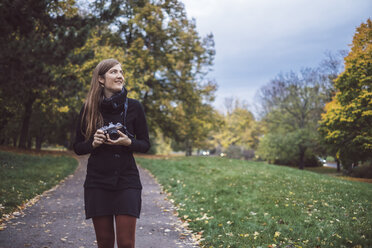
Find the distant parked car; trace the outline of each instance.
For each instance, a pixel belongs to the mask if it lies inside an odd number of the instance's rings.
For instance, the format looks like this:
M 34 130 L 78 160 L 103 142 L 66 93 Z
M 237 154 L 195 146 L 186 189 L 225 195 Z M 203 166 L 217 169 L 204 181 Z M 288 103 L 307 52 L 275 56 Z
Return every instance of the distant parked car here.
M 321 157 L 317 156 L 317 158 L 323 165 L 327 163 L 326 159 L 325 159 Z
M 210 152 L 208 151 L 202 151 L 202 155 L 207 156 L 211 155 L 210 154 Z

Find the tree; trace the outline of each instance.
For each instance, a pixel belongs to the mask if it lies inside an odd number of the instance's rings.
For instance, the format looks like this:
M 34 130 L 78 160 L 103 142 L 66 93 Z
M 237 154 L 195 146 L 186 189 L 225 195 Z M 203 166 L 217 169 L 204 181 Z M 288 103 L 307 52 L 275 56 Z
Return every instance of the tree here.
M 343 62 L 344 58 L 347 54 L 347 50 L 341 50 L 336 53 L 334 53 L 327 51 L 325 54 L 325 58 L 320 64 L 321 79 L 320 83 L 321 87 L 321 91 L 325 93 L 325 102 L 330 102 L 335 94 L 336 90 L 334 86 L 334 81 L 338 76 L 344 69 L 344 64 Z M 317 145 L 315 152 L 323 156 L 328 156 L 330 155 L 334 157 L 337 164 L 337 171 L 340 171 L 340 160 L 338 159 L 337 150 L 335 147 L 328 145 L 326 141 L 322 135 L 321 139 Z
M 21 130 L 19 132 L 19 147 L 26 147 L 26 142 L 28 138 L 28 133 L 34 102 L 44 95 L 49 95 L 49 90 L 56 91 L 59 86 L 53 78 L 52 72 L 54 67 L 64 65 L 69 52 L 76 47 L 83 45 L 89 30 L 88 19 L 78 14 L 78 10 L 73 0 L 57 1 L 52 0 L 46 1 L 37 0 L 27 1 L 23 0 L 17 1 L 11 1 L 3 0 L 0 9 L 2 24 L 0 30 L 2 34 L 0 41 L 0 48 L 2 52 L 0 56 L 0 70 L 8 72 L 0 75 L 1 81 L 4 82 L 1 86 L 1 99 L 7 99 L 11 98 L 23 106 Z
M 372 158 L 372 125 L 372 94 L 371 90 L 372 82 L 372 23 L 369 18 L 366 23 L 362 23 L 356 30 L 353 40 L 351 50 L 345 58 L 345 70 L 339 75 L 335 81 L 335 87 L 337 91 L 331 102 L 326 105 L 326 112 L 322 117 L 320 130 L 328 144 L 336 150 L 344 168 L 350 169 L 352 164 L 356 164 L 360 161 L 364 161 Z
M 258 145 L 259 137 L 262 132 L 261 126 L 259 124 L 255 119 L 253 115 L 249 109 L 247 104 L 231 97 L 225 99 L 225 105 L 226 111 L 224 114 L 220 113 L 220 121 L 219 128 L 213 132 L 213 140 L 215 147 L 219 147 L 221 148 L 230 155 L 228 151 L 233 151 L 237 153 L 235 157 L 239 157 L 242 155 L 241 150 L 255 150 Z
M 322 112 L 326 97 L 320 86 L 321 75 L 317 69 L 306 68 L 297 73 L 292 72 L 285 75 L 281 74 L 267 85 L 260 89 L 260 96 L 264 113 L 263 118 L 268 134 L 265 135 L 263 143 L 259 145 L 258 153 L 265 159 L 269 159 L 268 154 L 275 157 L 279 161 L 285 161 L 289 160 L 278 153 L 273 153 L 269 151 L 279 151 L 279 149 L 272 149 L 264 144 L 270 144 L 270 147 L 278 143 L 271 142 L 271 138 L 276 139 L 279 137 L 292 137 L 281 140 L 289 143 L 284 146 L 289 147 L 296 152 L 296 156 L 289 158 L 291 161 L 297 163 L 300 169 L 304 169 L 306 156 L 316 143 L 318 139 L 317 134 L 318 121 Z
M 126 52 L 123 58 L 123 65 L 128 87 L 137 97 L 142 100 L 150 128 L 150 132 L 154 133 L 159 130 L 168 138 L 173 138 L 190 153 L 193 147 L 200 147 L 208 137 L 213 114 L 213 110 L 210 105 L 213 100 L 216 86 L 212 81 L 206 78 L 214 59 L 214 48 L 213 35 L 208 35 L 204 38 L 200 37 L 196 30 L 195 21 L 187 19 L 183 4 L 177 0 L 163 1 L 144 1 L 123 1 L 113 25 L 116 31 L 111 39 L 111 45 L 124 47 Z
M 174 123 L 176 126 L 175 130 L 178 130 L 172 134 L 174 140 L 179 150 L 180 149 L 185 150 L 185 156 L 191 156 L 193 148 L 202 149 L 206 149 L 210 148 L 209 138 L 211 133 L 216 127 L 217 123 L 216 118 L 216 114 L 211 106 L 207 104 L 199 104 L 197 103 L 193 106 L 188 106 L 185 104 L 180 105 L 175 109 L 176 111 L 174 114 Z
M 0 86 L 0 99 L 6 103 L 16 102 L 22 105 L 22 118 L 14 107 L 0 106 L 0 112 L 7 116 L 1 126 L 8 131 L 17 126 L 21 131 L 12 133 L 20 135 L 19 146 L 25 147 L 30 137 L 35 137 L 39 144 L 44 141 L 63 143 L 68 139 L 70 144 L 73 139 L 73 126 L 89 86 L 91 71 L 102 58 L 114 57 L 121 60 L 129 96 L 141 100 L 145 110 L 152 136 L 161 131 L 165 138 L 177 138 L 178 143 L 187 143 L 203 147 L 208 136 L 209 125 L 207 116 L 214 114 L 210 104 L 213 100 L 216 85 L 207 76 L 214 59 L 214 49 L 213 34 L 201 38 L 196 31 L 195 21 L 187 19 L 183 4 L 177 0 L 163 1 L 135 1 L 119 0 L 113 1 L 99 0 L 75 4 L 75 0 L 49 0 L 13 1 L 3 0 L 4 4 L 0 5 L 0 19 L 3 24 L 0 28 L 2 34 L 0 48 L 5 52 L 0 54 L 0 69 L 10 73 L 0 75 L 1 81 L 6 83 Z M 183 124 L 187 123 L 189 127 L 198 125 L 198 121 L 203 120 L 204 131 L 199 130 L 196 135 L 177 135 L 183 110 Z M 40 129 L 42 125 L 53 126 L 54 137 L 59 139 L 50 138 L 41 132 L 50 133 L 49 128 Z M 17 125 L 7 125 L 13 113 L 17 121 Z M 46 107 L 51 108 L 50 113 L 45 113 Z M 20 18 L 29 22 L 19 22 Z M 192 137 L 192 142 L 185 140 Z M 61 120 L 55 123 L 51 120 Z
M 114 47 L 110 45 L 104 32 L 109 32 L 109 30 L 105 30 L 104 27 L 97 27 L 92 29 L 90 34 L 84 46 L 74 49 L 66 60 L 66 66 L 55 68 L 54 74 L 57 82 L 64 85 L 64 89 L 58 97 L 57 95 L 51 107 L 56 115 L 54 119 L 61 120 L 57 123 L 58 127 L 53 130 L 58 130 L 61 131 L 54 135 L 60 139 L 53 142 L 72 148 L 75 135 L 78 116 L 90 86 L 90 82 L 94 68 L 102 60 L 108 58 L 123 58 L 125 55 L 124 49 L 120 47 Z M 133 98 L 133 93 L 131 90 L 129 96 Z M 76 60 L 80 60 L 82 62 L 77 62 Z
M 254 156 L 254 152 L 257 148 L 260 136 L 263 132 L 262 127 L 255 119 L 247 104 L 231 97 L 224 99 L 225 112 L 218 112 L 216 120 L 217 126 L 213 132 L 211 142 L 215 148 L 211 151 L 219 153 L 223 151 L 228 157 L 235 158 L 242 158 L 249 159 Z
M 334 85 L 334 81 L 338 76 L 344 69 L 344 58 L 347 54 L 347 50 L 341 50 L 335 53 L 329 51 L 325 52 L 325 58 L 321 62 L 319 66 L 320 78 L 319 85 L 320 83 L 321 90 L 326 98 L 325 101 L 330 102 L 336 92 Z

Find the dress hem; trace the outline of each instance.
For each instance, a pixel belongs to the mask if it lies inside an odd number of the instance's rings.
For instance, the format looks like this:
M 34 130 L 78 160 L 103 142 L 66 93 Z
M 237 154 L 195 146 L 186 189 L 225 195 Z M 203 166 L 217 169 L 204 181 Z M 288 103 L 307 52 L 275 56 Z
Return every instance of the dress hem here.
M 91 218 L 94 217 L 105 216 L 110 215 L 108 216 L 121 215 L 128 215 L 138 218 L 136 219 L 140 219 L 140 216 L 136 214 L 128 212 L 120 212 L 116 213 L 96 213 L 88 215 L 86 215 L 86 220 Z

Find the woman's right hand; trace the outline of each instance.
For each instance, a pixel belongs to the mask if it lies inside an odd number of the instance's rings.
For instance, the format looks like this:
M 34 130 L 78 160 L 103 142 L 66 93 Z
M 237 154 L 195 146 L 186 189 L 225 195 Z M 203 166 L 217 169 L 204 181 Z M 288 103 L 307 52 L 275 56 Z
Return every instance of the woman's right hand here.
M 102 130 L 98 129 L 94 135 L 94 139 L 92 143 L 93 148 L 95 148 L 99 146 L 104 143 L 107 139 L 107 138 Z

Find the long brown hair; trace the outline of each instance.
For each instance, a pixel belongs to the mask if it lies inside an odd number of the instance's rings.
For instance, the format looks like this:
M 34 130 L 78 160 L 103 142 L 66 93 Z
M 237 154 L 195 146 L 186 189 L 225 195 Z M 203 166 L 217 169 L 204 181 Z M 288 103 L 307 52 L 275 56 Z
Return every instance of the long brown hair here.
M 120 63 L 115 59 L 106 59 L 101 61 L 95 68 L 92 76 L 90 89 L 87 95 L 84 107 L 81 124 L 81 130 L 85 137 L 85 140 L 88 140 L 95 132 L 98 127 L 102 127 L 104 123 L 103 118 L 99 110 L 99 106 L 103 99 L 103 87 L 100 85 L 99 78 L 104 76 L 107 71 L 114 66 Z

